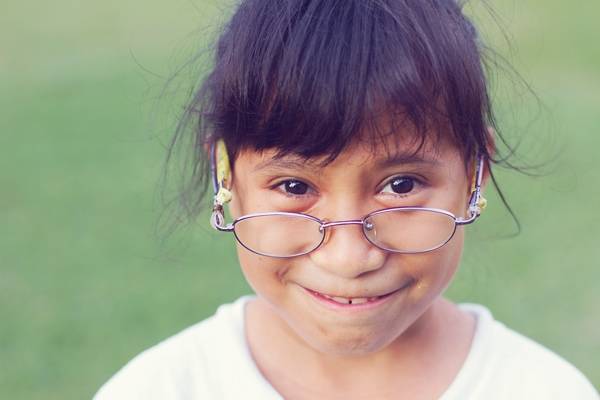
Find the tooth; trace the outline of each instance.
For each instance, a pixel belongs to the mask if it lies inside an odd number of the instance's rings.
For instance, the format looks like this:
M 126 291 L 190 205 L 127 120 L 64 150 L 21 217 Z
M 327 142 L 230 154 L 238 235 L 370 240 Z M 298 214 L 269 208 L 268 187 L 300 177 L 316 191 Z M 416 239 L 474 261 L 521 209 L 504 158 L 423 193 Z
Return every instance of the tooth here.
M 331 297 L 329 298 L 339 303 L 345 304 L 349 304 L 349 299 L 341 297 Z
M 373 301 L 378 300 L 379 296 L 375 297 L 363 298 L 348 298 L 342 297 L 330 296 L 326 294 L 320 293 L 322 296 L 329 299 L 339 303 L 348 305 L 355 304 L 362 304 Z

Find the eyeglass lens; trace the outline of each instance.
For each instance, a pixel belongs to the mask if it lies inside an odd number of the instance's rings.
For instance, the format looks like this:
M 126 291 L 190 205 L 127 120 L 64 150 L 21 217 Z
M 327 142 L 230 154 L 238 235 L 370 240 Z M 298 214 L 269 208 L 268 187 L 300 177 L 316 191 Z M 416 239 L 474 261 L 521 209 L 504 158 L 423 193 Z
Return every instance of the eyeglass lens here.
M 365 220 L 365 225 L 373 226 L 369 229 L 364 229 L 365 236 L 375 245 L 386 250 L 411 253 L 417 253 L 432 250 L 446 243 L 454 235 L 455 225 L 455 219 L 448 214 L 429 210 L 393 210 L 373 214 Z
M 238 241 L 245 247 L 254 252 L 265 255 L 279 257 L 290 257 L 308 253 L 320 245 L 324 237 L 324 232 L 320 229 L 321 225 L 317 220 L 301 215 L 274 214 L 270 215 L 253 216 L 239 220 L 235 223 L 234 232 Z
M 377 247 L 394 252 L 417 253 L 433 250 L 443 245 L 453 236 L 456 226 L 454 217 L 440 211 L 417 209 L 394 209 L 376 212 L 367 217 L 363 224 L 363 231 L 367 239 Z M 234 226 L 234 232 L 238 241 L 249 250 L 263 255 L 279 257 L 290 257 L 305 254 L 319 247 L 324 238 L 325 230 L 321 228 L 321 223 L 315 219 L 299 214 L 269 214 L 250 216 L 237 220 Z

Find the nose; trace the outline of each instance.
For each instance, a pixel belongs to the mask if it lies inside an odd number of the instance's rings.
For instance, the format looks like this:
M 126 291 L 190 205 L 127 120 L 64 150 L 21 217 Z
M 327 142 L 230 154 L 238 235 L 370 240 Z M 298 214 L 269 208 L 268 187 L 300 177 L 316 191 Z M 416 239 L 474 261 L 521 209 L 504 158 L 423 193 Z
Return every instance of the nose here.
M 333 274 L 349 279 L 356 278 L 367 273 L 381 268 L 384 264 L 386 257 L 386 252 L 372 245 L 365 237 L 362 231 L 362 223 L 357 223 L 357 221 L 341 221 L 339 222 L 325 224 L 326 233 L 324 242 L 319 248 L 310 254 L 312 261 L 319 267 Z

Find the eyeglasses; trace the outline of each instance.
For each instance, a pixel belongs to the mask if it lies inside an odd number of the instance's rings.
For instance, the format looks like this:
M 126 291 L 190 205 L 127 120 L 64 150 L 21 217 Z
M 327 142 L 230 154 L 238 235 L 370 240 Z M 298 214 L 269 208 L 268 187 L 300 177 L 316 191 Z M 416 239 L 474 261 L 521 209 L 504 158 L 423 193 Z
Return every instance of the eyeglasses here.
M 483 157 L 478 157 L 471 196 L 468 209 L 469 217 L 461 219 L 448 211 L 434 208 L 416 207 L 401 207 L 381 209 L 370 213 L 361 219 L 338 221 L 326 221 L 304 213 L 276 212 L 253 213 L 239 217 L 229 224 L 224 222 L 223 204 L 230 200 L 231 194 L 222 185 L 228 174 L 228 162 L 224 145 L 220 142 L 221 149 L 213 145 L 211 162 L 215 195 L 211 224 L 218 231 L 233 232 L 237 241 L 247 250 L 260 255 L 279 258 L 289 258 L 305 255 L 317 249 L 324 243 L 331 228 L 347 225 L 360 226 L 365 239 L 378 248 L 389 252 L 411 254 L 433 251 L 443 246 L 452 239 L 458 226 L 470 224 L 478 218 L 487 202 L 481 195 L 481 185 L 483 165 Z

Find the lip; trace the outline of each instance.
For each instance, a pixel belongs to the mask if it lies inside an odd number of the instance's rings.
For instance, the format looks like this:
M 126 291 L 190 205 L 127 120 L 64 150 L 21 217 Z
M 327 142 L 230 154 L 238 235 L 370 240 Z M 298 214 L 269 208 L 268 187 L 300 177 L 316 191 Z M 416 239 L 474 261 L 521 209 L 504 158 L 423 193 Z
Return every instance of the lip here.
M 393 291 L 381 296 L 379 296 L 375 299 L 364 303 L 352 304 L 348 304 L 340 303 L 326 297 L 319 292 L 303 287 L 304 291 L 318 304 L 331 310 L 345 312 L 358 312 L 370 310 L 378 308 L 389 302 L 408 287 L 412 282 L 408 282 L 401 287 Z

